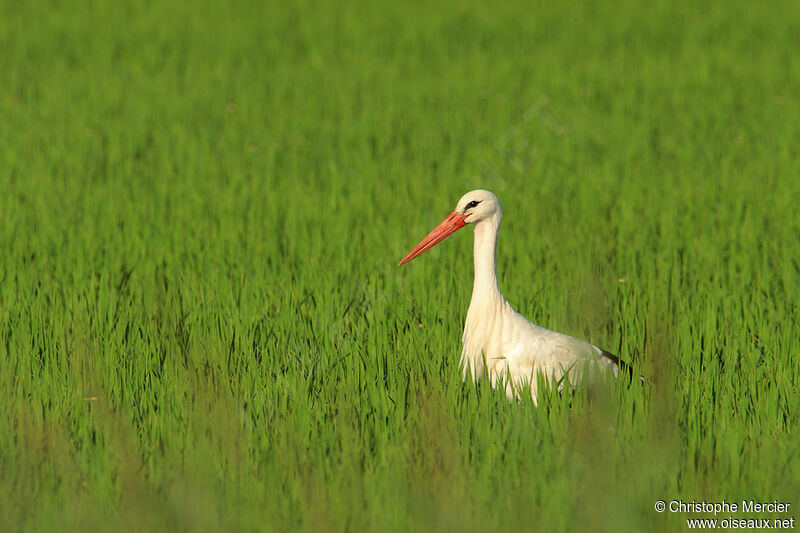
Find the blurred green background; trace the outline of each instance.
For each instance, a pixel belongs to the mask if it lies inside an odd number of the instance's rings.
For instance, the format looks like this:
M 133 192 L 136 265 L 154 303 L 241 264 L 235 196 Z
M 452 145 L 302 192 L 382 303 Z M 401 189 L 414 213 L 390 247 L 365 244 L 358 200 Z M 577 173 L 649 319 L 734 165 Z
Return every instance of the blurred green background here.
M 686 515 L 653 511 L 657 499 L 792 501 L 788 519 L 800 504 L 800 217 L 796 210 L 800 192 L 800 8 L 796 2 L 509 3 L 229 2 L 0 1 L 0 389 L 0 522 L 3 530 L 365 531 L 408 530 L 684 530 Z M 546 396 L 538 409 L 481 386 L 460 383 L 460 334 L 471 291 L 471 238 L 465 230 L 405 268 L 396 262 L 473 188 L 489 188 L 502 200 L 505 214 L 498 249 L 499 284 L 514 307 L 540 325 L 590 340 L 629 360 L 649 383 Z

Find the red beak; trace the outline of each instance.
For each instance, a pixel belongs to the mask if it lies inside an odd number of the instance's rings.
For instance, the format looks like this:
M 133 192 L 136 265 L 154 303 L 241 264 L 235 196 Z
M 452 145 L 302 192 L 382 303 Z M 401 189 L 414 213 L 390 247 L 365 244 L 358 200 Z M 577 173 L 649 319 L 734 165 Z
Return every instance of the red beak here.
M 417 257 L 459 229 L 467 225 L 464 220 L 468 215 L 458 213 L 454 211 L 443 221 L 435 228 L 400 261 L 399 265 L 402 265 Z

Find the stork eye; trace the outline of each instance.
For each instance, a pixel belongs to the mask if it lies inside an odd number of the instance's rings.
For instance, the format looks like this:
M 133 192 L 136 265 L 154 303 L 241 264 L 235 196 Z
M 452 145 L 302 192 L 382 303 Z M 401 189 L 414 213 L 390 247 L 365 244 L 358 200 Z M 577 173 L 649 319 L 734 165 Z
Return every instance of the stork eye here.
M 465 206 L 465 210 L 467 210 L 475 207 L 482 201 L 474 201 L 474 200 L 470 202 Z

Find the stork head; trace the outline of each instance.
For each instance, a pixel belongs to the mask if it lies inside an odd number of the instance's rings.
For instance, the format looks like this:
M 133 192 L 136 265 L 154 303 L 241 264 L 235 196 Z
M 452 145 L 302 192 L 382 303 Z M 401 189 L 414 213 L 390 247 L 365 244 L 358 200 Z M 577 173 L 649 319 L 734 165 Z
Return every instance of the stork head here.
M 480 189 L 471 191 L 462 196 L 458 202 L 454 213 L 465 215 L 464 222 L 468 224 L 477 223 L 492 216 L 497 213 L 501 213 L 501 204 L 497 197 L 489 191 Z
M 500 217 L 502 213 L 501 204 L 494 194 L 485 190 L 474 190 L 463 195 L 456 205 L 456 209 L 449 215 L 400 261 L 400 266 L 417 257 L 459 229 L 467 225 L 480 222 L 494 216 Z

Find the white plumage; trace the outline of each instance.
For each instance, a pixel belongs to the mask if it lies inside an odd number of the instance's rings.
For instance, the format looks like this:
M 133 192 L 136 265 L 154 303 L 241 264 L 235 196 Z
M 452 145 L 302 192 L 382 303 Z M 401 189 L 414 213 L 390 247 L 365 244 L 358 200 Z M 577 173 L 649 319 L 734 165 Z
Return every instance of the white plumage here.
M 469 224 L 474 224 L 474 263 L 475 267 L 473 292 L 464 327 L 461 361 L 462 376 L 465 381 L 469 375 L 476 382 L 487 374 L 493 387 L 503 386 L 509 399 L 519 396 L 521 390 L 529 386 L 533 400 L 537 403 L 537 378 L 540 374 L 549 384 L 558 383 L 560 388 L 568 383 L 573 386 L 591 375 L 612 372 L 616 377 L 620 363 L 615 356 L 585 341 L 546 329 L 532 323 L 512 308 L 500 291 L 496 275 L 496 242 L 502 214 L 501 204 L 495 195 L 486 190 L 475 190 L 464 195 L 450 215 L 402 259 L 401 265 L 420 255 L 457 230 Z

